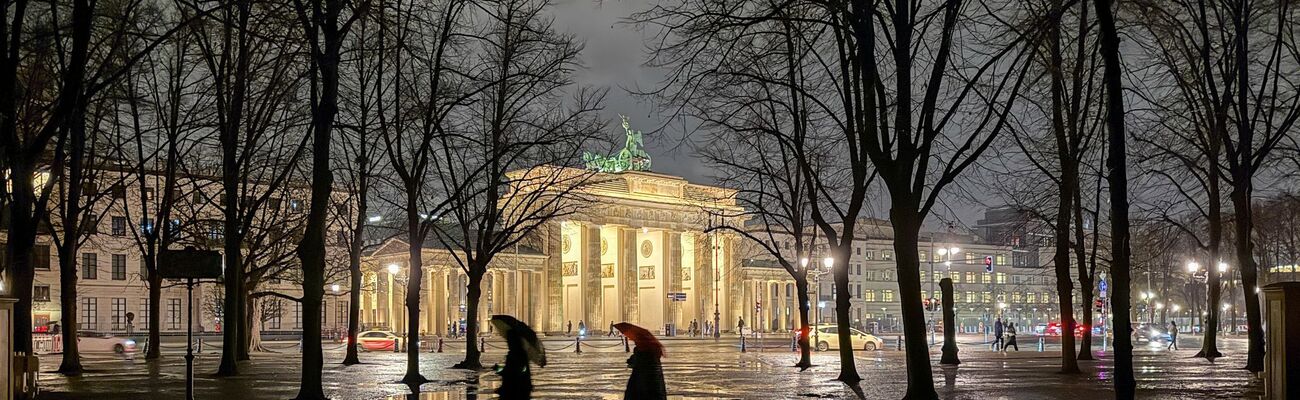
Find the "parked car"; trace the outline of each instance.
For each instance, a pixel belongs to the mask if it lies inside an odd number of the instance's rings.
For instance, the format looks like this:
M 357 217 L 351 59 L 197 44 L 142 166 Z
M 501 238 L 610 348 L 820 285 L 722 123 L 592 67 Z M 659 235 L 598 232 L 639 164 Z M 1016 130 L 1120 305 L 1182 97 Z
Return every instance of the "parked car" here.
M 398 337 L 394 333 L 386 331 L 367 331 L 360 333 L 357 337 L 357 341 L 360 349 L 370 351 L 394 350 Z
M 1061 336 L 1062 332 L 1062 328 L 1059 322 L 1048 323 L 1044 331 L 1044 334 L 1050 336 Z M 1085 324 L 1076 324 L 1073 331 L 1073 335 L 1076 337 L 1082 337 L 1084 331 L 1091 328 Z M 1094 329 L 1093 331 L 1094 335 L 1100 335 L 1099 331 Z
M 817 333 L 812 333 L 818 340 L 815 346 L 816 350 L 823 351 L 834 349 L 838 349 L 839 344 L 838 335 L 838 326 L 834 325 L 816 325 L 811 328 Z M 849 328 L 853 348 L 868 351 L 874 351 L 884 348 L 883 340 L 873 335 L 865 333 L 854 328 Z
M 92 331 L 78 331 L 77 338 L 79 351 L 85 353 L 97 353 L 111 352 L 117 354 L 126 354 L 136 351 L 136 343 L 133 339 L 116 337 L 111 334 Z

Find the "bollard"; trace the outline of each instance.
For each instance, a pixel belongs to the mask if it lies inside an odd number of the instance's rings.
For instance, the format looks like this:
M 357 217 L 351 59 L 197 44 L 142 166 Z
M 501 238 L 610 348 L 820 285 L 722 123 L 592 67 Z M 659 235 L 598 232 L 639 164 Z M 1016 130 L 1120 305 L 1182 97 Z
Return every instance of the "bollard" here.
M 582 353 L 581 346 L 581 342 L 580 337 L 575 337 L 575 353 L 579 353 L 578 354 Z
M 1039 337 L 1038 344 L 1038 350 L 1039 352 L 1043 352 L 1044 350 L 1044 339 L 1041 337 Z
M 901 351 L 902 349 L 903 351 L 903 341 L 901 337 L 902 336 L 896 336 L 897 344 L 897 350 Z
M 393 343 L 393 352 L 395 353 L 399 353 L 400 351 L 400 338 L 394 338 Z
M 792 337 L 791 342 L 791 351 L 794 352 L 798 352 L 797 339 L 797 337 Z
M 743 334 L 741 334 L 740 337 L 740 343 L 741 353 L 746 352 L 746 345 L 745 338 Z
M 485 337 L 480 337 L 480 344 L 479 342 L 480 347 L 479 351 L 481 352 L 485 352 Z
M 443 352 L 444 339 L 441 337 L 439 337 L 436 352 L 441 353 Z
M 202 353 L 203 351 L 203 339 L 201 338 L 198 339 L 197 348 L 197 353 Z
M 624 336 L 623 338 L 622 336 L 622 341 L 625 348 L 625 353 L 630 351 L 629 341 L 628 340 L 626 336 Z

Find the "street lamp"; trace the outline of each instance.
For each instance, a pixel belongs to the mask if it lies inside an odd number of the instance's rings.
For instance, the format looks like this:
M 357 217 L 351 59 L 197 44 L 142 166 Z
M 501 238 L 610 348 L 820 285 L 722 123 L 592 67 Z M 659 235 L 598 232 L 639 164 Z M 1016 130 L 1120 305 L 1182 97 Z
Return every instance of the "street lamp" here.
M 387 272 L 391 275 L 395 275 L 399 272 L 400 268 L 397 264 L 393 263 L 394 264 L 388 264 L 387 267 Z
M 1218 272 L 1220 273 L 1224 273 L 1228 271 L 1229 267 L 1229 265 L 1225 262 L 1220 262 L 1218 265 Z
M 1200 267 L 1198 263 L 1194 261 L 1191 261 L 1187 263 L 1187 269 L 1189 273 L 1193 273 L 1193 274 L 1199 271 Z
M 338 297 L 340 293 L 340 284 L 331 284 L 331 291 L 334 298 L 334 303 L 337 311 L 339 305 L 338 301 Z M 333 331 L 336 339 L 339 333 L 338 319 L 338 312 L 336 312 L 336 318 L 334 318 Z

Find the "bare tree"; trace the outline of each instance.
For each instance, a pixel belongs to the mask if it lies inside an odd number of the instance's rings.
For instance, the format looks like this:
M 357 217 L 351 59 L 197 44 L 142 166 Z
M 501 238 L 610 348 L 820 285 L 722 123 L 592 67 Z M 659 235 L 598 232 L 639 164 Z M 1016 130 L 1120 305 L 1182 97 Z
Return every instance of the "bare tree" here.
M 364 13 L 370 3 L 364 1 L 355 6 L 344 0 L 318 0 L 308 3 L 303 0 L 295 0 L 294 5 L 307 42 L 310 56 L 310 89 L 311 125 L 308 131 L 312 140 L 311 185 L 311 197 L 308 206 L 307 225 L 297 251 L 302 270 L 302 305 L 305 312 L 303 338 L 302 375 L 299 392 L 295 399 L 324 399 L 321 377 L 323 365 L 323 356 L 321 346 L 322 301 L 326 272 L 326 230 L 334 178 L 330 163 L 332 136 L 336 116 L 338 112 L 341 51 L 351 27 Z
M 256 333 L 251 330 L 251 312 L 245 303 L 256 288 L 248 285 L 267 276 L 265 272 L 280 269 L 284 264 L 264 259 L 256 267 L 258 271 L 247 270 L 251 256 L 243 254 L 256 219 L 270 217 L 258 211 L 267 206 L 289 179 L 309 137 L 305 136 L 296 141 L 281 133 L 288 129 L 300 129 L 302 116 L 296 109 L 302 78 L 301 60 L 284 54 L 295 54 L 301 41 L 292 39 L 290 28 L 296 25 L 292 8 L 286 5 L 256 5 L 248 0 L 231 0 L 219 4 L 216 17 L 196 26 L 194 35 L 210 86 L 209 95 L 212 99 L 220 154 L 216 175 L 222 180 L 219 206 L 222 211 L 221 226 L 216 237 L 222 240 L 226 267 L 222 357 L 217 373 L 221 376 L 238 375 L 237 361 L 246 360 Z M 263 224 L 268 228 L 261 237 L 277 236 L 282 239 L 294 232 Z M 278 213 L 298 212 L 302 206 L 290 197 L 275 197 L 277 205 L 283 198 L 289 198 L 289 206 Z M 273 251 L 279 248 L 250 247 L 248 251 Z
M 581 163 L 583 150 L 600 142 L 602 126 L 597 116 L 605 91 L 582 88 L 572 80 L 572 73 L 578 68 L 583 44 L 570 34 L 555 31 L 550 13 L 551 0 L 508 0 L 489 4 L 476 4 L 486 23 L 477 34 L 469 64 L 475 78 L 471 104 L 464 108 L 459 129 L 437 137 L 437 149 L 441 154 L 433 166 L 437 191 L 449 200 L 444 217 L 448 223 L 431 225 L 437 242 L 450 249 L 453 260 L 467 275 L 466 310 L 466 357 L 455 367 L 474 369 L 482 368 L 476 343 L 483 316 L 478 315 L 483 279 L 494 258 L 559 219 L 577 212 L 587 205 L 581 195 L 594 178 L 596 173 L 565 167 Z M 408 303 L 418 302 L 418 293 L 408 292 Z
M 1110 186 L 1111 242 L 1113 288 L 1114 326 L 1127 330 L 1131 326 L 1130 309 L 1131 305 L 1130 248 L 1127 158 L 1127 138 L 1125 132 L 1123 89 L 1121 74 L 1119 40 L 1111 0 L 1095 0 L 1093 3 L 1098 16 L 1100 31 L 1100 53 L 1104 66 L 1103 79 L 1106 109 L 1108 182 Z M 1132 365 L 1132 335 L 1115 334 L 1115 391 L 1118 399 L 1133 399 L 1136 385 Z

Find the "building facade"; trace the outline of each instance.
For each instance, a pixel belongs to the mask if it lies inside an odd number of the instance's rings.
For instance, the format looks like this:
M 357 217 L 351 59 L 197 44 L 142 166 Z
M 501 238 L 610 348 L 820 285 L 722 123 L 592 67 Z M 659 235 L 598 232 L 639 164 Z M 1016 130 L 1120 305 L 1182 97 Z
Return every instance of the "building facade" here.
M 723 330 L 732 330 L 743 312 L 744 300 L 771 278 L 767 271 L 742 268 L 736 255 L 737 237 L 711 228 L 740 213 L 732 190 L 691 183 L 680 177 L 634 170 L 609 173 L 599 171 L 581 191 L 582 208 L 562 220 L 549 222 L 514 251 L 497 255 L 488 269 L 479 310 L 484 322 L 493 314 L 511 314 L 545 332 L 577 331 L 581 325 L 595 332 L 604 332 L 611 323 L 627 321 L 657 332 L 718 319 Z M 465 285 L 468 279 L 450 250 L 431 243 L 422 248 L 425 282 L 421 296 L 421 333 L 438 335 L 465 322 Z M 407 243 L 394 238 L 366 257 L 366 292 L 362 306 L 365 325 L 406 333 L 403 277 L 407 275 Z

